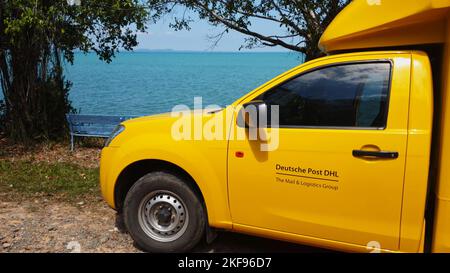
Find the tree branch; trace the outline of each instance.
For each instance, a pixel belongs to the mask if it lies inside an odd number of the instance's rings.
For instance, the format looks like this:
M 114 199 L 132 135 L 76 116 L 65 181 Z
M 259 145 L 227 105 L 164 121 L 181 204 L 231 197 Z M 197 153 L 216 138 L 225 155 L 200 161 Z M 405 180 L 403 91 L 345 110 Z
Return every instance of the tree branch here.
M 229 21 L 217 14 L 207 6 L 203 4 L 199 3 L 196 4 L 200 7 L 211 16 L 213 20 L 211 21 L 217 21 L 219 22 L 228 28 L 232 29 L 247 35 L 252 36 L 261 40 L 275 45 L 279 45 L 286 48 L 294 51 L 303 52 L 303 49 L 299 47 L 286 43 L 285 42 L 281 40 L 276 38 L 272 38 L 250 30 L 248 28 L 244 28 L 239 26 L 233 22 Z

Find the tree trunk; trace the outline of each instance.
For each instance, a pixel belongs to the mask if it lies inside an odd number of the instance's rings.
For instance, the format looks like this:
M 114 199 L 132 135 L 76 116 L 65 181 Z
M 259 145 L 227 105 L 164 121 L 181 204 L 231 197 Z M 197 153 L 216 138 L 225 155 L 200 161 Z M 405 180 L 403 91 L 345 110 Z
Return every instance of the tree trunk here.
M 61 56 L 55 46 L 44 44 L 36 44 L 36 40 L 30 42 L 25 36 L 19 45 L 2 52 L 0 56 L 0 66 L 2 86 L 5 102 L 4 125 L 6 133 L 12 140 L 25 143 L 61 138 L 66 135 L 67 130 L 65 114 L 72 110 L 67 97 L 70 85 L 64 81 L 60 60 Z

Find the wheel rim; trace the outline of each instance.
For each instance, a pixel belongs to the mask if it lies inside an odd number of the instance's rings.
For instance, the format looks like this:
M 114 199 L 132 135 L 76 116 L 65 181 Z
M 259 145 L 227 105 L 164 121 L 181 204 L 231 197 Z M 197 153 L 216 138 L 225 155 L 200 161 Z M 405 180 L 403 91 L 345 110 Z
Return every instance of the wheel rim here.
M 186 205 L 180 197 L 172 192 L 168 191 L 156 191 L 147 195 L 140 204 L 138 213 L 139 223 L 144 232 L 151 238 L 160 242 L 171 242 L 176 240 L 184 234 L 188 225 L 189 217 Z

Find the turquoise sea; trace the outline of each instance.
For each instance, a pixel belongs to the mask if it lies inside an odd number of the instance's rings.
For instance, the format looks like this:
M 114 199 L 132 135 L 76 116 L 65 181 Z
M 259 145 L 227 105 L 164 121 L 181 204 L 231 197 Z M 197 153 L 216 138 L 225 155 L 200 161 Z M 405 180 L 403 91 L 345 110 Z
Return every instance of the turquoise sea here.
M 74 65 L 65 64 L 65 77 L 73 83 L 70 96 L 73 105 L 81 114 L 118 115 L 147 115 L 171 111 L 175 105 L 182 104 L 193 107 L 194 97 L 203 97 L 203 107 L 212 104 L 226 106 L 245 94 L 276 76 L 300 64 L 302 60 L 300 55 L 295 53 L 235 53 L 191 52 L 129 52 L 118 54 L 112 63 L 108 64 L 99 60 L 95 54 L 76 53 Z
M 66 77 L 73 82 L 70 98 L 74 106 L 83 114 L 130 115 L 146 115 L 171 111 L 172 107 L 178 104 L 183 104 L 193 107 L 194 97 L 199 96 L 203 97 L 203 105 L 216 104 L 223 106 L 230 104 L 243 95 L 276 76 L 300 64 L 301 60 L 300 55 L 293 53 L 231 53 L 159 52 L 139 52 L 135 53 L 121 53 L 109 64 L 99 61 L 96 55 L 77 53 L 75 57 L 75 64 L 66 66 Z

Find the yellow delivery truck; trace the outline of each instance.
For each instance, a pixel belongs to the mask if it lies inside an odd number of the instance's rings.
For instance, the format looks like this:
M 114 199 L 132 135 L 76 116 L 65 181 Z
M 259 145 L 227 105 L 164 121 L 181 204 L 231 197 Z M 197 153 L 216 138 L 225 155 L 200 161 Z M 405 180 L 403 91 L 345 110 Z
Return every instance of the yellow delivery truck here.
M 183 107 L 171 113 L 135 119 L 122 123 L 113 133 L 102 152 L 101 161 L 101 185 L 103 196 L 110 206 L 123 214 L 127 229 L 138 245 L 150 252 L 175 252 L 188 251 L 204 238 L 211 238 L 214 230 L 227 230 L 337 250 L 361 252 L 450 252 L 450 0 L 355 0 L 337 16 L 323 35 L 319 46 L 329 56 L 308 62 L 281 75 L 246 95 L 224 109 L 186 111 Z

